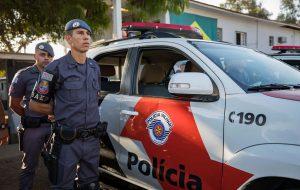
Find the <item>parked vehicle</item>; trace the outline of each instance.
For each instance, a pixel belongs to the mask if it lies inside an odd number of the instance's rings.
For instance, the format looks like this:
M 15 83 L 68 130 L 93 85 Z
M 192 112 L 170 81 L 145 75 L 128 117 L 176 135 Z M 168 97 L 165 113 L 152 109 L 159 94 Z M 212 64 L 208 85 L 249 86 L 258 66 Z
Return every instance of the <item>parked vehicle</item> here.
M 160 38 L 150 39 L 146 37 L 106 43 L 89 51 L 89 56 L 98 62 L 101 70 L 102 99 L 99 109 L 102 121 L 108 122 L 107 135 L 102 141 L 100 150 L 101 156 L 100 162 L 102 171 L 148 189 L 249 189 L 253 190 L 264 189 L 300 189 L 300 132 L 299 128 L 300 118 L 300 72 L 285 64 L 264 54 L 251 49 L 224 43 L 182 38 Z
M 123 38 L 139 35 L 142 35 L 148 32 L 157 33 L 159 33 L 166 36 L 168 34 L 174 36 L 187 38 L 202 39 L 204 38 L 201 34 L 200 30 L 194 27 L 186 25 L 169 24 L 163 23 L 142 22 L 126 22 L 122 24 Z
M 283 45 L 272 46 L 272 50 L 278 50 L 278 52 L 274 54 L 271 55 L 271 56 L 284 62 L 298 69 L 300 69 L 300 46 L 290 46 L 286 45 L 282 46 Z

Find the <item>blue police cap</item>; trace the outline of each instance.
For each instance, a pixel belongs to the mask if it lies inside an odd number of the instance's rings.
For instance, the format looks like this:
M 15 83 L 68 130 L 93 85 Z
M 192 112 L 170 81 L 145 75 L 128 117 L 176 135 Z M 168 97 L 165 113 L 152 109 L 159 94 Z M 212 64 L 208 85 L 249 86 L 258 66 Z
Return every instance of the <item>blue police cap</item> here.
M 45 42 L 40 42 L 42 43 L 38 43 L 35 48 L 36 51 L 37 49 L 47 52 L 48 52 L 48 54 L 53 57 L 54 57 L 54 53 L 53 49 L 51 45 Z
M 91 29 L 88 24 L 84 21 L 79 19 L 74 19 L 70 21 L 65 25 L 65 31 L 69 31 L 77 28 L 82 28 L 87 30 L 91 33 L 92 33 Z

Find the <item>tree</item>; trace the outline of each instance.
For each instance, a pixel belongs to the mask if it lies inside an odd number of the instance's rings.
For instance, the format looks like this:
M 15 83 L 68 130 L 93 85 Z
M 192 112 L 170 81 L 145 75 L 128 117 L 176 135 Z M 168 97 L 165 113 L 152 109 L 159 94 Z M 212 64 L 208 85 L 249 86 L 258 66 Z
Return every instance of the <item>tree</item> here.
M 29 43 L 42 36 L 47 35 L 51 41 L 57 41 L 63 36 L 65 23 L 71 19 L 78 18 L 85 20 L 91 27 L 93 31 L 97 32 L 101 28 L 105 28 L 108 24 L 110 20 L 109 11 L 109 6 L 106 0 L 73 0 L 71 3 L 67 0 L 0 0 L 0 51 L 11 52 L 19 52 L 21 48 L 26 47 Z M 177 13 L 181 13 L 188 4 L 188 0 L 159 0 L 155 1 L 149 0 L 128 0 L 125 6 L 132 14 L 134 20 L 143 20 L 155 15 L 158 15 L 168 10 Z
M 1 51 L 14 52 L 19 52 L 23 46 L 24 47 L 34 40 L 44 35 L 48 35 L 52 41 L 56 41 L 62 37 L 64 30 L 64 26 L 67 21 L 74 18 L 80 18 L 86 20 L 91 26 L 95 30 L 108 24 L 108 15 L 107 17 L 108 6 L 102 1 L 92 0 L 88 1 L 82 0 L 74 0 L 71 4 L 64 0 L 0 0 L 0 21 L 1 25 L 0 32 L 0 45 Z
M 262 3 L 257 3 L 257 1 L 255 0 L 226 0 L 226 2 L 221 4 L 220 3 L 220 7 L 234 11 L 248 14 L 259 18 L 268 19 L 272 14 L 264 8 L 262 7 Z
M 127 1 L 124 7 L 129 10 L 129 12 L 131 15 L 134 21 L 144 21 L 148 20 L 153 17 L 159 15 L 168 11 L 178 14 L 182 13 L 184 10 L 189 4 L 189 0 L 154 0 L 156 1 L 150 0 L 127 0 Z
M 281 10 L 277 18 L 277 20 L 291 24 L 295 24 L 297 23 L 297 19 L 300 15 L 299 16 L 300 8 L 300 4 L 296 5 L 296 3 L 292 0 L 281 0 L 281 4 L 280 9 Z

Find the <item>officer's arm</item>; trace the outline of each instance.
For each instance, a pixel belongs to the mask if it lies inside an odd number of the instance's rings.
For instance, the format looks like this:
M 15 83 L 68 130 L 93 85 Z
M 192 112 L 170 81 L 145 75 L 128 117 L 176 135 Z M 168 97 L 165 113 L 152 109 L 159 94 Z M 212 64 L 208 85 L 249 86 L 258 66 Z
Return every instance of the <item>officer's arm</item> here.
M 48 103 L 50 104 L 48 104 L 40 103 L 33 100 L 30 100 L 29 105 L 29 109 L 36 112 L 48 115 L 53 115 L 53 104 Z
M 30 109 L 36 112 L 45 114 L 49 115 L 53 115 L 53 102 L 52 104 L 54 94 L 54 90 L 56 79 L 55 75 L 47 71 L 44 71 L 37 81 L 35 86 L 32 92 L 31 99 L 29 103 L 29 109 Z
M 24 82 L 24 77 L 23 79 L 24 74 L 23 71 L 18 71 L 15 75 L 10 86 L 9 91 L 9 107 L 16 113 L 21 116 L 24 116 L 25 112 L 25 109 L 21 105 L 23 97 L 25 94 L 26 89 L 26 85 Z
M 24 98 L 18 98 L 10 96 L 9 101 L 9 107 L 16 113 L 21 116 L 24 116 L 25 112 L 25 110 L 21 105 L 22 99 Z

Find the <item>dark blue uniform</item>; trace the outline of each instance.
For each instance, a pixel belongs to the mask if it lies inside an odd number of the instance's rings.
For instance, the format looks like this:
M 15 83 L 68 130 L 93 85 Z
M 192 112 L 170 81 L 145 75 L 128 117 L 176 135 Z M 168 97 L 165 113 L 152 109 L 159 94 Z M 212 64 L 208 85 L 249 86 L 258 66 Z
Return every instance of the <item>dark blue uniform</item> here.
M 21 171 L 20 178 L 20 188 L 25 190 L 32 189 L 35 172 L 38 162 L 41 151 L 50 134 L 50 124 L 44 122 L 37 128 L 29 128 L 25 129 L 23 137 L 23 155 Z M 29 102 L 31 93 L 38 78 L 40 74 L 38 68 L 34 65 L 18 71 L 15 75 L 9 90 L 9 96 L 16 98 L 24 98 L 22 103 L 25 109 L 25 117 L 45 118 L 46 121 L 47 115 L 42 114 L 31 111 L 28 107 Z
M 100 70 L 98 65 L 93 59 L 86 59 L 86 63 L 82 64 L 77 63 L 69 52 L 68 54 L 61 58 L 50 63 L 45 69 L 31 98 L 36 102 L 47 103 L 54 99 L 54 112 L 55 118 L 59 126 L 66 126 L 78 129 L 89 129 L 97 127 L 100 121 L 100 117 L 98 107 L 98 102 L 100 87 L 99 81 L 100 75 Z M 98 183 L 98 179 L 99 153 L 100 149 L 99 142 L 99 138 L 95 138 L 93 135 L 86 138 L 76 138 L 71 144 L 62 144 L 61 150 L 59 155 L 58 180 L 57 184 L 53 185 L 52 189 L 72 189 L 76 173 L 77 164 L 80 164 L 77 172 L 79 184 L 83 185 L 85 184 Z

